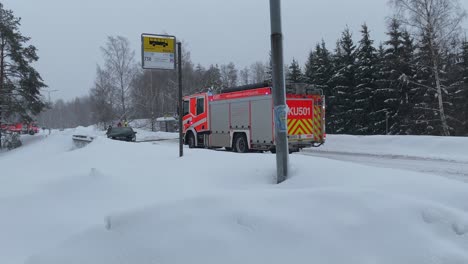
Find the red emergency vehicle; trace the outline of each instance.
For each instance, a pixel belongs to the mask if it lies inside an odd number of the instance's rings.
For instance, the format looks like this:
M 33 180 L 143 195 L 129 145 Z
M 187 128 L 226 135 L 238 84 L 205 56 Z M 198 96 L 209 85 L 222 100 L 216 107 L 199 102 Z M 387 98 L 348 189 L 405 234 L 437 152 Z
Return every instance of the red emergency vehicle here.
M 28 134 L 33 135 L 39 132 L 39 127 L 37 127 L 37 125 L 33 123 L 16 123 L 12 124 L 2 124 L 0 128 L 1 129 L 4 131 L 13 132 L 21 134 Z
M 275 153 L 274 109 L 272 93 L 272 88 L 266 83 L 261 83 L 228 89 L 214 95 L 210 93 L 200 93 L 183 97 L 183 127 L 184 141 L 189 147 L 224 148 L 238 152 L 247 152 L 251 150 L 269 150 Z M 309 91 L 301 94 L 293 93 L 287 94 L 286 99 L 288 108 L 287 121 L 288 140 L 290 152 L 298 151 L 303 148 L 322 145 L 325 141 L 325 99 L 321 91 Z

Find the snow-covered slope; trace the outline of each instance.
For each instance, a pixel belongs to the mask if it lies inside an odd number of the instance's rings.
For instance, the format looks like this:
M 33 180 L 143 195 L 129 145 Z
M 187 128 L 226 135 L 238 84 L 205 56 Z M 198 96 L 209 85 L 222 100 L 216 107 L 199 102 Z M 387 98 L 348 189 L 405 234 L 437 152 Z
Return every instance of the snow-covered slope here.
M 41 137 L 20 149 L 0 155 L 0 200 L 0 263 L 52 264 L 62 263 L 311 263 L 468 263 L 468 184 L 435 176 L 398 170 L 376 168 L 301 155 L 290 155 L 291 179 L 280 185 L 275 185 L 275 156 L 270 154 L 241 154 L 199 149 L 185 149 L 185 156 L 179 159 L 177 144 L 168 140 L 148 143 L 132 143 L 113 141 L 101 136 L 84 148 L 74 149 L 70 135 L 77 131 L 55 131 L 51 136 Z M 101 134 L 91 129 L 81 128 L 82 132 Z M 426 145 L 416 141 L 414 148 Z

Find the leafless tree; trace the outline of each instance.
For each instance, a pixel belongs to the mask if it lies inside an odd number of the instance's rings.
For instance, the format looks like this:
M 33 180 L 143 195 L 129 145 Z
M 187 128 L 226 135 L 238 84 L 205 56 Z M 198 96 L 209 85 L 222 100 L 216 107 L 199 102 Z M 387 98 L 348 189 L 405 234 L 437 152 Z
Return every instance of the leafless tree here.
M 395 7 L 398 13 L 398 18 L 402 24 L 408 26 L 413 33 L 415 37 L 427 43 L 430 54 L 430 65 L 425 65 L 431 68 L 434 75 L 435 83 L 435 89 L 437 94 L 440 117 L 444 135 L 449 136 L 450 134 L 449 128 L 443 102 L 443 92 L 440 75 L 441 67 L 441 57 L 449 47 L 451 42 L 461 30 L 461 23 L 466 16 L 466 12 L 461 6 L 459 0 L 390 0 L 389 2 Z
M 221 70 L 220 68 L 222 86 L 225 87 L 232 87 L 237 85 L 238 77 L 238 72 L 233 62 L 228 63 L 230 64 L 225 65 L 221 65 Z
M 130 43 L 127 38 L 120 36 L 108 36 L 105 47 L 100 47 L 105 60 L 105 68 L 109 73 L 111 83 L 113 88 L 117 90 L 118 100 L 117 99 L 120 109 L 120 118 L 124 119 L 128 118 L 129 108 L 131 102 L 129 102 L 130 98 L 130 91 L 132 82 L 133 82 L 138 69 L 135 60 L 135 52 L 130 47 Z
M 111 122 L 115 117 L 115 99 L 116 101 L 115 90 L 112 85 L 110 73 L 99 66 L 97 66 L 96 73 L 96 78 L 94 86 L 90 91 L 91 103 L 92 110 L 93 116 L 96 121 L 100 123 L 107 124 Z
M 240 74 L 240 83 L 241 85 L 245 85 L 249 84 L 250 80 L 251 80 L 249 68 L 247 67 L 245 67 L 245 68 L 241 70 L 239 76 Z
M 251 78 L 253 83 L 259 83 L 264 81 L 268 79 L 266 71 L 266 67 L 264 63 L 260 62 L 255 62 L 250 66 Z

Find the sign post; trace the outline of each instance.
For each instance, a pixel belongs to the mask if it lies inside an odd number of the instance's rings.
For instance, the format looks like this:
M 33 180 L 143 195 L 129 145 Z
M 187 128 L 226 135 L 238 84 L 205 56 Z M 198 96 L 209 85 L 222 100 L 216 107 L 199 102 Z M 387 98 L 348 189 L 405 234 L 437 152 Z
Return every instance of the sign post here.
M 178 49 L 178 84 L 179 88 L 178 95 L 178 104 L 179 114 L 178 112 L 179 118 L 179 157 L 183 157 L 183 120 L 182 120 L 184 112 L 183 109 L 183 101 L 182 99 L 183 95 L 182 90 L 183 92 L 182 81 L 182 44 L 183 43 L 179 42 L 177 43 Z
M 179 156 L 183 157 L 183 138 L 182 115 L 181 117 L 182 109 L 182 86 L 181 43 L 176 41 L 176 36 L 167 35 L 149 34 L 144 33 L 141 35 L 142 61 L 142 68 L 151 70 L 155 69 L 164 70 L 175 70 L 177 64 L 179 68 L 178 74 L 179 90 L 178 107 L 179 105 Z M 178 46 L 178 51 L 176 52 L 176 42 Z M 176 63 L 176 54 L 178 57 L 178 63 Z

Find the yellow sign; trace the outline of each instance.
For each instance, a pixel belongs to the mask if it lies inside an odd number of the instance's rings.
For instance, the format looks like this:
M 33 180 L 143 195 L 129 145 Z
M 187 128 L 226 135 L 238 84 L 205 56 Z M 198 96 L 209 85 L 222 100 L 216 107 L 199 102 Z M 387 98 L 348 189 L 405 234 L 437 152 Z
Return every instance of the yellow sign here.
M 174 53 L 175 51 L 175 39 L 173 38 L 167 38 L 151 36 L 143 36 L 143 52 L 147 52 L 168 53 Z
M 148 34 L 142 34 L 141 40 L 142 42 L 141 49 L 142 47 L 142 69 L 156 69 L 173 70 L 176 68 L 175 57 L 175 48 L 176 40 L 175 36 L 162 35 Z

